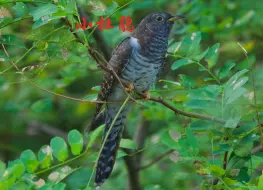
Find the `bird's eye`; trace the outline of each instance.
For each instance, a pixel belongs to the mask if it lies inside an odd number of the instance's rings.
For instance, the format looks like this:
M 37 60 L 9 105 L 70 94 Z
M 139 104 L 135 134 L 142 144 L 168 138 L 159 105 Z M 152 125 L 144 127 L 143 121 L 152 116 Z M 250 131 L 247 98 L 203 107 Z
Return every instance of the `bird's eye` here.
M 163 17 L 161 16 L 157 16 L 156 19 L 157 22 L 162 22 L 163 21 Z

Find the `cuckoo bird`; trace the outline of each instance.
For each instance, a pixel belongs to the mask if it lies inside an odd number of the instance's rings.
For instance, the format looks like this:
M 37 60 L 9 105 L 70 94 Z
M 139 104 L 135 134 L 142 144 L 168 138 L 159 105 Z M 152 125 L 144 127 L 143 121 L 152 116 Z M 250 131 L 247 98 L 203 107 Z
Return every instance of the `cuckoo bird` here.
M 180 16 L 173 16 L 167 13 L 161 12 L 156 12 L 148 15 L 140 22 L 133 33 L 128 37 L 121 41 L 114 51 L 108 65 L 109 68 L 113 69 L 122 81 L 126 81 L 129 85 L 131 90 L 135 91 L 137 93 L 144 94 L 149 98 L 148 90 L 153 86 L 159 72 L 163 67 L 168 46 L 168 36 L 175 21 L 184 17 Z M 102 185 L 111 174 L 115 161 L 124 126 L 124 122 L 130 106 L 128 103 L 118 116 L 106 140 L 97 164 L 95 179 L 95 185 L 98 186 Z M 101 85 L 101 89 L 96 100 L 100 101 L 117 102 L 122 102 L 126 99 L 127 95 L 123 87 L 113 74 L 109 72 L 105 72 L 103 81 Z M 90 125 L 89 130 L 105 123 L 103 141 L 115 117 L 121 106 L 121 103 L 110 103 L 105 105 L 105 109 L 101 110 L 103 103 L 97 103 L 95 113 Z

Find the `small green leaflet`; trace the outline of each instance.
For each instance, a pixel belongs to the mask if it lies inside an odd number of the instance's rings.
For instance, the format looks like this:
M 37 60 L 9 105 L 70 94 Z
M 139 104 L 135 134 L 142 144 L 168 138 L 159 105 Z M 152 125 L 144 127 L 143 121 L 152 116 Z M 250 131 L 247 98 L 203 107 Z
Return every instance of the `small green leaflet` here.
M 68 150 L 66 142 L 60 137 L 54 137 L 51 141 L 50 143 L 52 150 L 53 153 L 56 158 L 61 162 L 65 161 L 68 157 Z
M 182 66 L 188 65 L 193 63 L 194 61 L 191 60 L 186 58 L 182 58 L 184 59 L 180 59 L 178 60 L 173 63 L 171 68 L 173 69 L 171 70 L 175 70 Z
M 210 48 L 205 57 L 206 62 L 207 61 L 209 69 L 210 68 L 211 68 L 215 66 L 218 59 L 219 52 L 219 48 L 220 44 L 218 43 L 214 45 Z
M 205 51 L 200 54 L 194 56 L 192 59 L 198 62 L 205 57 L 209 50 L 209 49 L 208 47 Z
M 73 130 L 69 132 L 68 137 L 68 141 L 71 148 L 71 151 L 73 155 L 79 155 L 81 152 L 83 148 L 83 139 L 81 133 L 77 130 Z
M 10 45 L 22 48 L 26 48 L 25 47 L 24 43 L 16 36 L 14 35 L 1 35 L 0 38 L 0 43 L 3 44 Z
M 193 150 L 194 155 L 197 155 L 199 151 L 199 145 L 197 139 L 196 139 L 194 134 L 191 128 L 189 127 L 188 126 L 185 130 L 187 137 L 187 142 L 192 148 L 192 152 Z
M 185 37 L 182 42 L 180 47 L 180 51 L 183 55 L 187 57 L 192 58 L 196 55 L 199 54 L 199 48 L 200 50 L 199 44 L 201 40 L 201 33 L 199 32 L 193 32 L 193 33 Z
M 26 16 L 28 14 L 28 10 L 27 5 L 26 5 L 22 2 L 17 2 L 15 6 L 11 7 L 15 10 L 17 18 L 21 18 Z
M 240 97 L 247 91 L 246 89 L 242 87 L 248 80 L 248 77 L 243 77 L 239 79 L 239 77 L 246 73 L 249 70 L 242 70 L 237 73 L 232 77 L 229 79 L 225 85 L 224 90 L 224 102 L 225 104 L 229 104 L 235 101 Z
M 236 128 L 236 127 L 238 124 L 241 118 L 240 116 L 238 116 L 234 117 L 232 119 L 232 117 L 226 121 L 225 125 L 222 127 L 227 128 Z
M 250 160 L 250 157 L 249 156 L 245 157 L 240 157 L 236 155 L 234 155 L 230 160 L 227 165 L 227 169 L 228 171 L 232 169 L 240 169 L 244 166 L 246 162 Z
M 19 159 L 12 161 L 8 162 L 8 168 L 12 168 L 13 173 L 16 177 L 17 178 L 21 177 L 22 175 L 25 171 L 25 167 L 23 163 L 20 159 Z
M 55 13 L 59 10 L 58 9 L 54 4 L 52 4 L 48 3 L 50 4 L 45 4 L 38 7 L 34 10 L 30 12 L 30 15 L 33 16 L 33 19 L 35 22 L 32 27 L 32 29 L 34 29 L 43 25 L 47 23 L 52 20 L 60 19 L 63 16 L 53 16 L 51 15 Z
M 223 67 L 221 67 L 218 73 L 218 75 L 219 79 L 223 79 L 227 77 L 230 71 L 236 64 L 232 62 L 230 62 L 226 63 Z
M 208 121 L 201 120 L 197 120 L 195 121 L 190 124 L 190 128 L 193 130 L 209 130 L 213 125 L 213 123 Z
M 38 159 L 40 163 L 41 168 L 47 168 L 51 166 L 51 163 L 53 159 L 52 154 L 52 150 L 50 146 L 49 145 L 46 145 L 42 146 L 38 153 Z
M 136 145 L 135 141 L 128 139 L 121 139 L 120 146 L 120 147 L 130 149 L 138 149 L 137 147 L 137 143 Z
M 263 189 L 263 172 L 262 170 L 262 174 L 259 178 L 258 183 L 258 189 Z
M 30 12 L 30 15 L 33 16 L 33 20 L 36 21 L 40 19 L 42 19 L 42 17 L 47 16 L 49 16 L 58 11 L 57 7 L 53 4 L 49 3 L 50 4 L 44 4 L 40 6 L 39 6 L 34 10 Z
M 43 99 L 41 100 L 40 100 L 34 103 L 31 107 L 32 110 L 37 113 L 41 113 L 48 112 L 52 110 L 52 101 L 49 99 Z
M 24 164 L 26 168 L 29 173 L 33 173 L 37 168 L 39 164 L 38 159 L 37 161 L 36 155 L 31 151 L 33 150 L 26 150 L 24 151 L 23 151 L 20 157 L 20 159 Z
M 195 81 L 190 77 L 186 75 L 182 74 L 179 75 L 180 79 L 180 83 L 183 87 L 187 89 L 187 88 L 191 88 L 190 89 L 195 87 Z

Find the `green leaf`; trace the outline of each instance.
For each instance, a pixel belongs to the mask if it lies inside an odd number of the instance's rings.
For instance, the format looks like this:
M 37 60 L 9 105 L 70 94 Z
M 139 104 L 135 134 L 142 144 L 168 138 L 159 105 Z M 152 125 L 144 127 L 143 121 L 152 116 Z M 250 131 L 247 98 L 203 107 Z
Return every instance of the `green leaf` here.
M 42 169 L 43 168 L 47 168 L 51 166 L 51 163 L 53 159 L 52 154 L 52 150 L 50 146 L 49 145 L 45 145 L 43 146 L 42 146 L 38 153 L 38 159 L 40 163 Z
M 224 175 L 225 175 L 225 170 L 219 166 L 217 165 L 210 165 L 209 168 L 211 172 L 214 176 L 220 177 Z
M 69 132 L 68 137 L 68 141 L 71 148 L 71 151 L 73 155 L 79 155 L 83 148 L 83 139 L 81 133 L 77 130 L 73 130 Z
M 56 184 L 62 181 L 63 180 L 69 175 L 75 171 L 79 169 L 80 168 L 73 169 L 67 165 L 62 167 L 61 167 L 55 170 L 51 173 L 50 173 L 48 177 L 48 181 L 53 182 L 51 183 L 56 183 Z
M 243 88 L 238 88 L 236 89 L 235 89 L 232 93 L 227 99 L 225 98 L 226 99 L 225 102 L 226 106 L 228 104 L 230 104 L 234 102 L 239 98 L 245 94 L 246 91 L 247 93 L 247 89 Z
M 205 57 L 205 59 L 207 62 L 209 68 L 211 68 L 215 66 L 218 59 L 218 52 L 220 51 L 218 51 L 220 44 L 218 43 L 214 45 L 209 49 L 209 50 Z
M 28 11 L 27 4 L 26 6 L 23 2 L 20 2 L 16 3 L 16 5 L 12 7 L 15 11 L 16 12 L 16 16 L 19 18 L 25 17 L 28 13 Z
M 182 74 L 179 75 L 180 79 L 181 80 L 179 80 L 181 85 L 185 88 L 190 88 L 190 89 L 195 87 L 195 81 L 190 77 L 186 75 Z
M 241 88 L 248 80 L 247 76 L 240 79 L 239 78 L 247 72 L 249 71 L 245 69 L 238 72 L 227 81 L 224 87 L 224 103 L 227 104 L 231 103 L 235 101 L 241 96 L 245 93 L 246 89 L 242 88 Z
M 175 42 L 177 43 L 173 43 L 173 44 L 169 46 L 168 51 L 168 52 L 173 54 L 179 50 L 181 43 L 182 42 Z
M 26 168 L 29 173 L 33 173 L 37 168 L 39 164 L 38 160 L 37 159 L 35 154 L 30 150 L 27 150 L 23 151 L 20 157 L 20 159 L 24 164 Z
M 263 172 L 262 170 L 262 174 L 259 178 L 258 183 L 258 187 L 257 185 L 258 189 L 263 189 Z
M 188 127 L 185 129 L 187 137 L 187 141 L 192 148 L 193 149 L 193 153 L 196 155 L 198 154 L 199 150 L 199 145 L 197 140 L 191 128 Z
M 40 100 L 34 103 L 31 107 L 32 110 L 37 113 L 41 113 L 48 112 L 52 110 L 52 100 L 48 99 L 43 99 L 41 100 Z
M 25 167 L 23 163 L 20 159 L 16 159 L 18 160 L 10 161 L 8 163 L 8 168 L 12 168 L 12 170 L 16 178 L 20 178 L 23 174 L 25 171 Z
M 52 150 L 53 153 L 56 158 L 61 162 L 65 161 L 68 157 L 68 150 L 66 142 L 60 137 L 56 137 L 52 139 L 50 143 Z
M 101 89 L 101 87 L 99 86 L 95 86 L 91 88 L 93 89 L 92 90 L 99 92 Z
M 229 79 L 226 84 L 226 88 L 233 86 L 233 84 L 231 84 L 238 80 L 238 78 L 248 72 L 248 71 L 249 70 L 245 69 L 243 70 L 242 70 L 238 72 Z
M 85 167 L 81 168 L 75 172 L 74 172 L 66 178 L 63 181 L 67 184 L 67 188 L 70 189 L 84 189 L 87 185 L 92 172 L 92 168 L 90 167 Z M 93 188 L 89 189 L 91 190 L 95 189 Z
M 251 142 L 243 143 L 236 143 L 234 147 L 234 152 L 237 156 L 242 157 L 248 157 L 246 156 L 250 155 L 251 151 L 253 147 L 253 142 L 249 141 Z
M 255 129 L 253 128 L 257 127 L 257 122 L 249 122 L 251 123 L 247 123 L 243 125 L 241 125 L 241 127 L 235 129 L 232 134 L 235 135 L 239 136 L 240 135 L 243 133 L 250 132 L 248 131 Z
M 87 149 L 91 147 L 95 142 L 95 141 L 102 132 L 105 126 L 106 125 L 103 125 L 101 126 L 94 131 L 90 134 L 89 132 L 88 136 L 88 140 Z
M 105 11 L 107 15 L 108 15 L 114 11 L 119 7 L 118 3 L 116 1 L 112 1 L 110 5 L 107 7 L 106 11 Z
M 221 67 L 218 73 L 218 75 L 219 79 L 223 79 L 227 77 L 230 71 L 236 64 L 232 62 L 230 62 L 226 63 L 223 67 Z
M 9 17 L 3 17 L 5 18 L 0 18 L 0 29 L 6 26 L 13 21 L 13 19 Z
M 220 102 L 211 100 L 205 100 L 195 99 L 191 99 L 189 100 L 184 103 L 184 107 L 188 108 L 197 109 L 206 109 L 204 110 L 209 109 L 207 110 L 214 108 L 220 108 Z
M 229 104 L 235 101 L 244 94 L 247 90 L 244 88 L 241 87 L 248 81 L 248 77 L 242 77 L 242 78 L 232 81 L 232 83 L 227 82 L 226 86 L 225 84 L 224 97 L 224 102 L 225 104 Z
M 175 70 L 179 68 L 180 67 L 194 63 L 193 62 L 193 61 L 189 59 L 185 58 L 178 60 L 173 63 L 171 68 L 173 69 L 171 70 Z
M 136 142 L 132 140 L 128 139 L 121 139 L 120 146 L 120 147 L 128 149 L 138 149 Z
M 246 162 L 250 160 L 250 157 L 240 157 L 236 155 L 234 155 L 228 162 L 227 167 L 227 171 L 229 171 L 233 169 L 241 169 L 246 163 Z
M 223 127 L 226 128 L 236 128 L 236 127 L 239 122 L 241 118 L 240 116 L 236 116 L 236 117 L 231 118 L 227 120 Z
M 14 35 L 1 35 L 0 38 L 0 43 L 3 44 L 10 45 L 22 48 L 26 48 L 25 47 L 24 43 L 16 36 Z
M 199 44 L 201 40 L 201 33 L 199 32 L 193 32 L 193 33 L 189 35 L 184 38 L 180 47 L 180 53 L 181 51 L 183 55 L 187 57 L 192 58 L 199 53 Z
M 194 60 L 198 62 L 206 56 L 209 50 L 209 49 L 208 47 L 205 51 L 200 54 L 194 56 L 193 59 Z
M 192 90 L 188 93 L 188 97 L 191 99 L 210 100 L 217 100 L 217 97 L 220 95 L 221 91 L 221 87 L 217 85 L 207 85 L 207 86 Z
M 181 135 L 176 133 L 176 132 L 172 130 L 168 130 L 166 131 L 161 135 L 161 139 L 162 143 L 170 148 L 175 149 L 179 148 L 178 147 L 178 141 L 181 137 Z
M 87 95 L 82 99 L 87 100 L 96 100 L 97 99 L 97 95 L 99 94 L 91 94 Z
M 53 4 L 49 3 L 50 4 L 44 4 L 39 6 L 34 10 L 30 12 L 30 15 L 33 16 L 33 20 L 36 21 L 40 19 L 42 19 L 42 17 L 49 16 L 58 11 L 57 7 Z
M 102 16 L 106 15 L 105 10 L 100 10 L 98 9 L 94 10 L 96 9 L 92 10 L 91 9 L 91 13 L 96 16 Z
M 35 22 L 32 26 L 32 29 L 35 29 L 41 26 L 47 24 L 49 21 L 58 20 L 63 16 L 51 16 L 45 15 L 47 16 L 43 17 L 40 19 L 36 21 Z
M 59 183 L 55 185 L 51 188 L 54 190 L 64 190 L 66 188 L 66 184 L 64 183 Z
M 190 124 L 190 128 L 194 130 L 209 130 L 214 124 L 212 122 L 201 120 L 197 120 L 195 121 Z

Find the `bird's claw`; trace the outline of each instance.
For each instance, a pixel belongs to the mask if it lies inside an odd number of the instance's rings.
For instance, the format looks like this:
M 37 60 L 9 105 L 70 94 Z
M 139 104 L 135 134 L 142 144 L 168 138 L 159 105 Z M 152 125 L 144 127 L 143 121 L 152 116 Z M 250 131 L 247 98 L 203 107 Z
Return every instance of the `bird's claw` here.
M 147 91 L 143 93 L 144 95 L 143 101 L 147 101 L 151 99 L 151 97 L 149 91 Z
M 133 83 L 128 83 L 125 87 L 125 91 L 129 93 L 133 91 L 134 90 L 134 86 Z

